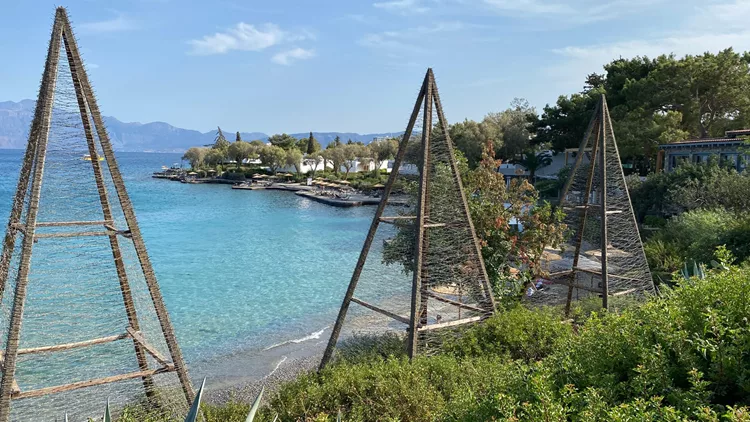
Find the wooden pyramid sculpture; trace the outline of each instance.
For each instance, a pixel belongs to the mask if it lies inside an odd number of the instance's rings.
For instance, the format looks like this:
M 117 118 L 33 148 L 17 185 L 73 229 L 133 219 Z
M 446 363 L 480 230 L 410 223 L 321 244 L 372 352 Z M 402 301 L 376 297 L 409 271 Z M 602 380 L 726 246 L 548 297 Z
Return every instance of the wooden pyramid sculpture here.
M 643 248 L 625 179 L 605 96 L 602 95 L 579 148 L 571 175 L 563 190 L 561 205 L 566 215 L 566 223 L 572 231 L 573 248 L 572 267 L 565 271 L 553 275 L 564 280 L 567 285 L 566 312 L 570 311 L 572 300 L 597 295 L 601 297 L 603 307 L 608 309 L 611 298 L 631 294 L 653 293 L 655 289 Z
M 65 10 L 61 6 L 56 11 L 43 77 L 0 258 L 0 300 L 8 311 L 3 322 L 2 379 L 0 383 L 0 422 L 10 421 L 11 401 L 57 394 L 77 394 L 90 388 L 124 382 L 142 384 L 147 396 L 154 393 L 154 378 L 175 371 L 187 403 L 193 400 L 193 390 L 120 170 Z M 71 377 L 81 372 L 90 359 L 97 361 L 106 376 L 46 385 L 47 377 L 71 369 L 64 360 L 54 361 L 55 357 L 77 356 Z M 64 221 L 47 218 L 90 204 L 98 219 Z M 53 150 L 53 143 L 74 137 L 76 128 L 84 157 L 77 152 L 74 160 L 65 148 Z M 85 264 L 79 272 L 42 270 L 58 263 L 74 265 L 77 261 Z M 104 248 L 100 259 L 88 261 L 86 245 L 95 241 Z M 54 169 L 66 171 L 70 178 L 56 182 L 43 181 L 46 169 L 51 177 Z M 31 362 L 28 370 L 17 371 L 20 364 L 34 358 L 52 359 L 49 367 Z M 143 316 L 135 311 L 145 302 L 155 323 L 147 328 Z M 88 339 L 82 330 L 91 327 L 104 330 L 111 335 Z M 56 315 L 72 311 L 66 332 L 55 332 L 62 319 Z M 92 201 L 86 203 L 79 192 L 89 180 Z M 135 370 L 125 373 L 112 373 L 111 365 L 131 365 Z M 90 274 L 101 283 L 95 287 L 77 282 Z M 133 270 L 124 263 L 127 252 L 138 258 Z M 105 348 L 115 346 L 133 359 L 122 358 Z M 123 323 L 119 326 L 101 327 L 110 317 Z M 40 208 L 51 203 L 55 209 L 48 214 L 40 213 Z M 135 277 L 143 281 L 141 296 L 134 285 Z M 92 303 L 78 303 L 67 300 L 91 297 Z M 67 98 L 71 110 L 60 110 L 60 103 Z M 39 344 L 41 338 L 48 340 L 57 334 L 52 344 Z M 109 272 L 106 277 L 96 269 L 105 265 Z M 30 384 L 38 387 L 28 390 L 18 387 Z M 96 309 L 103 303 L 107 306 L 98 315 Z M 54 254 L 43 254 L 55 245 Z M 116 201 L 112 200 L 110 190 L 116 191 Z M 50 302 L 39 304 L 44 296 Z
M 400 142 L 393 166 L 352 276 L 320 366 L 325 367 L 332 358 L 351 303 L 359 304 L 364 311 L 377 313 L 408 328 L 407 352 L 410 358 L 424 351 L 427 336 L 434 338 L 463 325 L 476 322 L 492 314 L 496 308 L 482 257 L 480 245 L 475 233 L 446 121 L 432 69 L 428 69 L 405 132 Z M 356 292 L 367 294 L 358 284 L 381 223 L 398 226 L 402 233 L 409 233 L 408 246 L 400 253 L 410 257 L 406 266 L 412 276 L 410 305 L 401 308 L 410 310 L 410 316 L 404 316 L 384 305 L 367 302 L 355 296 Z M 418 185 L 416 206 L 406 210 L 408 214 L 386 216 L 385 212 L 404 166 L 415 169 Z M 418 158 L 407 164 L 405 158 L 414 131 L 415 139 L 411 145 L 418 146 Z M 435 318 L 428 316 L 438 305 L 444 307 Z M 387 287 L 378 287 L 377 275 L 374 290 L 381 291 Z

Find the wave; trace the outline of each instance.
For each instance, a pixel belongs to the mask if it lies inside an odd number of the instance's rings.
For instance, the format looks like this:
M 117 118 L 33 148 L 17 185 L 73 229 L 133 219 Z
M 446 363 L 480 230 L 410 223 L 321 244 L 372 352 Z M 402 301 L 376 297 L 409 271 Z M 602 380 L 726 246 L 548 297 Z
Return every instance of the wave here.
M 273 375 L 279 368 L 287 359 L 287 356 L 283 356 L 281 360 L 280 360 L 272 371 L 263 378 L 264 379 L 265 379 Z
M 270 346 L 263 350 L 266 351 L 280 347 L 289 344 L 298 344 L 306 341 L 313 340 L 321 338 L 322 334 L 331 326 L 326 326 L 318 331 L 312 333 L 306 336 L 296 339 L 289 340 L 278 343 Z

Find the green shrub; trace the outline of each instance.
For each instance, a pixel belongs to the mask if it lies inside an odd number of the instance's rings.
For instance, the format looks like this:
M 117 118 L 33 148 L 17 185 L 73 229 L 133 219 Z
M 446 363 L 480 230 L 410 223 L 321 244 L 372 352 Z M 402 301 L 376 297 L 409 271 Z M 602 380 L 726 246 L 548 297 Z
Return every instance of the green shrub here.
M 323 420 L 341 409 L 345 420 L 460 421 L 498 420 L 621 421 L 659 420 L 670 421 L 705 420 L 747 420 L 747 407 L 750 403 L 750 301 L 750 268 L 731 268 L 725 271 L 710 270 L 705 279 L 690 278 L 673 289 L 665 289 L 663 298 L 652 298 L 642 306 L 633 306 L 631 300 L 618 304 L 619 314 L 610 312 L 591 313 L 573 335 L 569 326 L 561 323 L 556 311 L 515 308 L 498 315 L 467 331 L 462 339 L 446 346 L 444 356 L 418 358 L 411 364 L 404 358 L 371 359 L 364 363 L 353 364 L 346 362 L 331 366 L 319 374 L 308 374 L 282 387 L 271 403 L 271 410 L 280 413 L 282 420 Z
M 567 339 L 572 333 L 571 325 L 562 323 L 559 312 L 550 308 L 544 309 L 531 310 L 520 306 L 516 306 L 489 319 L 483 323 L 469 329 L 460 337 L 444 346 L 445 352 L 459 357 L 474 356 L 506 356 L 512 359 L 522 359 L 526 361 L 535 361 L 545 357 L 555 350 L 560 341 Z
M 400 358 L 405 356 L 406 352 L 406 336 L 393 333 L 386 333 L 378 335 L 356 335 L 350 338 L 342 340 L 337 347 L 336 354 L 336 359 L 350 363 L 361 363 L 381 360 L 389 358 Z
M 737 214 L 718 209 L 716 210 L 696 210 L 687 212 L 669 220 L 665 226 L 644 244 L 644 249 L 650 266 L 655 273 L 660 274 L 669 273 L 679 270 L 686 263 L 691 264 L 695 262 L 709 264 L 714 258 L 714 252 L 718 246 L 725 245 L 740 262 L 750 257 L 750 214 Z

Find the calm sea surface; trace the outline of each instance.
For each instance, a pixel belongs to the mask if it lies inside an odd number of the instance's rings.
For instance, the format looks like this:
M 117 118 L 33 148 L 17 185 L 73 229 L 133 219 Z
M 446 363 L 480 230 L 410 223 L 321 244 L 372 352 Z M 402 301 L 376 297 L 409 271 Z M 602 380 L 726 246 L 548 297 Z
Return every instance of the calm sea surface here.
M 227 185 L 190 185 L 154 179 L 150 175 L 162 166 L 179 162 L 178 154 L 117 153 L 118 159 L 169 311 L 186 359 L 189 364 L 210 375 L 211 369 L 207 362 L 248 351 L 262 351 L 272 345 L 306 338 L 318 344 L 327 339 L 336 314 L 374 212 L 374 207 L 336 208 L 310 201 L 288 192 L 231 190 Z M 0 225 L 5 226 L 17 180 L 23 152 L 14 150 L 0 150 Z M 398 272 L 398 268 L 383 268 L 384 274 Z

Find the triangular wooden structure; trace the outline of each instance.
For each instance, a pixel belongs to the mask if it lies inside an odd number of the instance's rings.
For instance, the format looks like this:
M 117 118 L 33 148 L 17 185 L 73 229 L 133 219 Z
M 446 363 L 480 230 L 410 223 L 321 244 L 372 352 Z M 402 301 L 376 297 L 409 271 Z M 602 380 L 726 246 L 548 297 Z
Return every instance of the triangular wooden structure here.
M 405 132 L 403 136 L 389 177 L 363 246 L 321 363 L 320 368 L 324 368 L 332 358 L 349 307 L 352 302 L 408 325 L 408 340 L 407 351 L 410 358 L 416 356 L 421 332 L 453 327 L 476 322 L 495 312 L 495 305 L 489 280 L 482 258 L 480 244 L 475 233 L 449 133 L 449 128 L 443 110 L 432 69 L 428 69 Z M 426 272 L 430 246 L 427 241 L 431 230 L 438 230 L 451 224 L 434 220 L 435 216 L 428 215 L 432 199 L 430 175 L 436 165 L 432 153 L 439 142 L 445 143 L 440 149 L 446 152 L 445 159 L 456 194 L 461 196 L 455 201 L 458 208 L 450 211 L 458 215 L 469 233 L 472 245 L 460 245 L 468 250 L 474 261 L 477 276 L 475 288 L 484 299 L 481 306 L 467 304 L 440 296 L 427 289 Z M 414 221 L 415 227 L 410 315 L 409 319 L 359 299 L 354 296 L 364 266 L 380 223 L 393 223 L 394 219 L 409 219 Z M 422 110 L 421 157 L 420 179 L 417 202 L 416 215 L 410 216 L 385 217 L 384 213 L 406 154 L 407 146 L 419 117 Z M 478 315 L 446 322 L 427 324 L 427 298 L 454 305 L 459 311 L 474 312 Z M 433 107 L 437 117 L 436 126 L 433 120 Z
M 573 245 L 575 249 L 570 270 L 552 275 L 564 279 L 567 286 L 566 313 L 570 312 L 575 290 L 601 296 L 602 308 L 608 308 L 610 298 L 628 294 L 639 294 L 656 291 L 646 259 L 629 195 L 605 96 L 602 95 L 580 145 L 570 177 L 563 190 L 560 204 L 566 214 L 566 221 L 573 233 Z
M 91 86 L 83 65 L 66 10 L 60 6 L 56 11 L 46 63 L 29 137 L 0 259 L 0 300 L 7 286 L 14 289 L 8 293 L 13 295 L 9 326 L 4 327 L 7 339 L 2 356 L 2 380 L 0 384 L 0 422 L 7 422 L 10 417 L 11 401 L 134 379 L 142 379 L 147 394 L 152 394 L 153 376 L 167 372 L 176 372 L 188 403 L 192 401 L 194 393 L 186 369 L 133 209 L 114 155 L 112 146 Z M 30 349 L 18 349 L 34 245 L 40 238 L 69 237 L 74 236 L 103 236 L 109 239 L 129 326 L 123 328 L 120 335 L 73 343 L 52 345 Z M 37 221 L 52 117 L 55 91 L 60 61 L 67 59 L 80 113 L 80 123 L 84 130 L 103 217 L 103 221 Z M 93 346 L 121 340 L 132 342 L 139 371 L 102 378 L 21 392 L 16 381 L 17 362 L 20 355 L 57 352 Z M 144 333 L 140 329 L 127 272 L 123 264 L 120 242 L 132 242 L 169 352 L 169 356 L 164 356 L 150 344 Z M 103 154 L 127 227 L 115 227 L 110 196 L 107 192 L 99 148 Z M 35 233 L 38 227 L 72 228 L 101 226 L 101 231 Z M 11 263 L 17 261 L 16 278 L 10 281 Z M 17 240 L 21 241 L 20 259 L 15 252 Z M 159 365 L 150 368 L 147 356 Z M 63 45 L 67 56 L 60 58 Z

